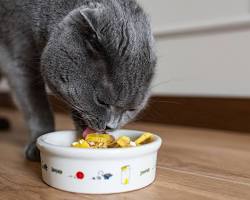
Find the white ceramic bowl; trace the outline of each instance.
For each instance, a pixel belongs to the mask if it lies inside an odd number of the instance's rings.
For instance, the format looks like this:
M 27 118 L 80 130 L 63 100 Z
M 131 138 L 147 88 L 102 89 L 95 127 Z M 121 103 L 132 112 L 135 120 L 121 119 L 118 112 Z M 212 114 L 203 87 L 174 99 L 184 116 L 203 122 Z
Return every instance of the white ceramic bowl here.
M 134 190 L 142 188 L 148 185 L 154 181 L 156 172 L 157 152 L 161 144 L 161 138 L 155 134 L 153 142 L 136 147 L 124 148 L 98 149 L 83 149 L 70 147 L 71 143 L 77 140 L 77 134 L 73 131 L 60 131 L 46 134 L 38 138 L 37 145 L 40 150 L 41 157 L 42 179 L 49 185 L 56 188 L 72 192 L 95 194 L 116 193 Z M 136 138 L 144 132 L 131 130 L 118 130 L 110 133 L 116 138 L 122 135 L 126 135 L 132 138 Z

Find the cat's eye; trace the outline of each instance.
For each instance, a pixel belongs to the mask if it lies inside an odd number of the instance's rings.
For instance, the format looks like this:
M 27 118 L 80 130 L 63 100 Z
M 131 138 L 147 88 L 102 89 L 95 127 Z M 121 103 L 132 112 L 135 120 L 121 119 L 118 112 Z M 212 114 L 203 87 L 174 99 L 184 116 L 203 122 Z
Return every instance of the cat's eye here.
M 101 106 L 105 107 L 109 107 L 111 106 L 102 100 L 98 98 L 96 99 L 98 104 Z
M 99 51 L 100 53 L 101 49 L 102 49 L 100 44 L 98 40 L 98 36 L 97 35 L 93 33 L 93 34 L 88 35 L 87 37 L 87 41 L 89 50 L 91 50 L 93 52 Z
M 136 111 L 136 109 L 130 109 L 127 111 L 132 112 Z

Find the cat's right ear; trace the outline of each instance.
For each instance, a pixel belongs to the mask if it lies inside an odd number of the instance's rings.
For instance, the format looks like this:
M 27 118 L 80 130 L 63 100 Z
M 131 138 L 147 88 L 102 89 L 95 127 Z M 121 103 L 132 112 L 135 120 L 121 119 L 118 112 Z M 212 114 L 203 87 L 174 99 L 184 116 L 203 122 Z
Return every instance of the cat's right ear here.
M 103 13 L 103 7 L 101 6 L 95 6 L 97 5 L 90 7 L 82 7 L 73 11 L 64 19 L 63 24 L 68 24 L 68 25 L 77 23 L 82 30 L 84 31 L 89 30 L 96 34 L 97 38 L 99 36 L 98 29 L 98 24 L 99 24 L 101 20 L 101 16 Z
M 97 29 L 100 16 L 102 12 L 102 8 L 100 7 L 96 7 L 94 8 L 83 8 L 79 11 L 82 17 L 83 22 L 84 24 L 89 26 L 89 28 L 98 35 L 98 29 Z

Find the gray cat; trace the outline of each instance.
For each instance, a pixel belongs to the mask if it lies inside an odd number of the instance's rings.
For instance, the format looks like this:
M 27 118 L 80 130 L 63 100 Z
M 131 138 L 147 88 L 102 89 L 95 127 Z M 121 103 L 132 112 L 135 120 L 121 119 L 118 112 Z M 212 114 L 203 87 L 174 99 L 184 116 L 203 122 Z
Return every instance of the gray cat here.
M 71 106 L 77 130 L 81 131 L 88 127 L 98 131 L 104 131 L 108 129 L 116 129 L 133 119 L 145 105 L 149 96 L 149 87 L 153 76 L 156 63 L 156 57 L 153 49 L 153 39 L 148 18 L 140 6 L 133 0 L 0 0 L 0 64 L 2 73 L 7 77 L 13 93 L 19 107 L 23 112 L 29 128 L 31 136 L 26 149 L 26 157 L 31 160 L 39 160 L 39 152 L 36 147 L 35 142 L 38 136 L 54 130 L 54 121 L 45 90 L 45 83 L 49 86 L 50 90 Z

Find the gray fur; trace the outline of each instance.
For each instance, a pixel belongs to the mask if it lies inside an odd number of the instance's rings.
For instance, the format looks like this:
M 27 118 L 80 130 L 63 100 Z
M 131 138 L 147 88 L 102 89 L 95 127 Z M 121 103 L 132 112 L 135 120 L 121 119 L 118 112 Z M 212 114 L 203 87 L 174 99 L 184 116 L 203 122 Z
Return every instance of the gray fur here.
M 2 71 L 7 77 L 18 104 L 26 119 L 31 133 L 30 142 L 26 150 L 27 159 L 37 160 L 39 153 L 35 146 L 35 141 L 38 136 L 54 130 L 53 116 L 47 98 L 44 85 L 47 84 L 52 91 L 72 107 L 72 115 L 78 129 L 88 126 L 99 131 L 107 130 L 107 128 L 116 129 L 133 119 L 146 104 L 149 94 L 149 88 L 154 71 L 156 60 L 153 48 L 153 39 L 149 22 L 147 16 L 134 0 L 22 0 L 0 0 L 0 65 Z

